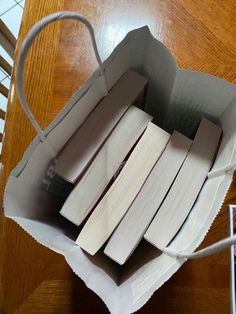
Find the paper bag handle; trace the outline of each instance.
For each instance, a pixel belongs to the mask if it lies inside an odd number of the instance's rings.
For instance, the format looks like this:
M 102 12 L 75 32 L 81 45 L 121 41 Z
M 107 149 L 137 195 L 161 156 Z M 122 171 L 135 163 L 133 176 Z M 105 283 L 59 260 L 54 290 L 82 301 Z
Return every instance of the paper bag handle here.
M 209 256 L 222 251 L 230 247 L 236 243 L 236 235 L 234 235 L 223 239 L 207 247 L 195 252 L 191 253 L 177 252 L 168 247 L 161 249 L 162 252 L 172 257 L 175 257 L 181 259 L 197 259 Z
M 25 96 L 23 84 L 23 80 L 24 68 L 27 55 L 30 48 L 34 40 L 37 36 L 46 26 L 52 22 L 65 19 L 73 19 L 77 20 L 81 22 L 86 26 L 89 31 L 92 42 L 94 53 L 99 66 L 100 74 L 103 79 L 104 85 L 104 95 L 106 95 L 108 91 L 105 76 L 102 65 L 101 59 L 99 55 L 92 25 L 90 23 L 85 17 L 77 13 L 68 11 L 61 11 L 47 16 L 38 22 L 31 28 L 26 37 L 22 45 L 21 52 L 19 58 L 18 66 L 16 76 L 16 84 L 18 92 L 19 99 L 22 107 L 27 116 L 31 122 L 37 133 L 41 141 L 47 143 L 50 148 L 53 158 L 57 155 L 56 151 L 53 146 L 46 137 L 44 132 L 39 125 L 31 111 Z

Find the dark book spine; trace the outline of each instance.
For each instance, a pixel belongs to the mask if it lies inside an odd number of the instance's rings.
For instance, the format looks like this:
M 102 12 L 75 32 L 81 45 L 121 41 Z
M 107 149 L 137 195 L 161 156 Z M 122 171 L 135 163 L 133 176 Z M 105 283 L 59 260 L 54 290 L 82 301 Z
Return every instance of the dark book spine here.
M 55 172 L 55 166 L 56 162 L 54 159 L 49 165 L 46 173 L 44 178 L 42 179 L 41 184 L 41 188 L 46 191 L 50 196 L 58 202 L 62 204 L 64 203 L 67 198 L 74 187 L 73 183 L 69 182 Z

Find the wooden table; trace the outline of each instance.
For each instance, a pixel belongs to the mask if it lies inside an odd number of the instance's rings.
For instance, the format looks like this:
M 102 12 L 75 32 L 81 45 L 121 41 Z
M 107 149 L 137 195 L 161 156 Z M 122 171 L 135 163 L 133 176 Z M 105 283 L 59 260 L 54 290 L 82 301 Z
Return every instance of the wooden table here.
M 7 115 L 3 153 L 3 169 L 1 173 L 1 196 L 10 171 L 17 164 L 28 145 L 35 136 L 35 132 L 20 107 L 15 88 L 15 72 L 21 43 L 27 32 L 34 23 L 47 14 L 60 10 L 74 10 L 88 17 L 94 26 L 99 49 L 102 59 L 108 56 L 113 49 L 129 30 L 147 24 L 155 36 L 165 44 L 175 56 L 180 67 L 205 72 L 222 77 L 235 83 L 236 73 L 236 25 L 235 18 L 236 2 L 232 0 L 204 0 L 199 2 L 192 0 L 117 0 L 113 1 L 103 0 L 92 1 L 88 0 L 47 1 L 43 0 L 28 0 L 26 3 L 18 42 Z M 11 220 L 1 217 L 2 223 L 1 238 L 1 290 L 2 302 L 5 313 L 61 313 L 107 313 L 107 309 L 99 298 L 85 287 L 84 283 L 73 274 L 63 257 L 38 244 Z M 65 21 L 48 27 L 34 44 L 28 59 L 25 76 L 25 83 L 28 99 L 31 105 L 33 112 L 43 128 L 53 119 L 73 93 L 86 81 L 97 66 L 92 50 L 88 34 L 83 25 L 70 21 Z M 229 313 L 229 267 L 228 252 L 224 252 L 201 260 L 187 262 L 151 299 L 138 313 Z M 227 236 L 227 203 L 236 201 L 236 177 L 221 212 L 214 223 L 202 246 L 205 246 Z

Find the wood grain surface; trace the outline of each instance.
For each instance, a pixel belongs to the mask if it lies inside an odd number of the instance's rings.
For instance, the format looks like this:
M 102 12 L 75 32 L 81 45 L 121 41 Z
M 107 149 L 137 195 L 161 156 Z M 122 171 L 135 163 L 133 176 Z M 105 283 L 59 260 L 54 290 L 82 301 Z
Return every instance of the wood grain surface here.
M 4 187 L 10 172 L 18 163 L 28 145 L 35 136 L 35 132 L 20 107 L 15 88 L 15 74 L 21 43 L 27 32 L 34 23 L 50 13 L 61 10 L 71 10 L 79 12 L 88 17 L 94 27 L 99 49 L 102 59 L 106 58 L 128 31 L 147 24 L 155 36 L 167 46 L 175 57 L 180 67 L 205 72 L 222 77 L 232 82 L 236 82 L 236 43 L 235 39 L 236 29 L 236 21 L 235 16 L 236 2 L 232 0 L 204 0 L 200 1 L 190 0 L 95 0 L 68 0 L 64 1 L 26 0 L 25 8 L 16 51 L 16 58 L 13 71 L 6 121 L 2 158 L 3 164 L 0 175 L 0 194 L 2 199 Z M 1 302 L 4 313 L 66 314 L 73 313 L 108 313 L 105 305 L 95 294 L 85 287 L 84 283 L 73 274 L 63 257 L 38 244 L 19 227 L 15 223 L 1 215 L 1 228 L 0 232 L 1 248 L 0 254 L 1 268 Z M 28 57 L 25 75 L 25 85 L 27 97 L 33 112 L 43 128 L 49 124 L 74 92 L 85 82 L 97 67 L 87 30 L 82 25 L 72 21 L 55 22 L 46 28 L 35 42 Z M 208 313 L 229 313 L 229 262 L 227 251 L 196 261 L 188 261 L 152 298 L 138 313 L 189 313 L 193 314 Z M 227 203 L 236 202 L 236 176 L 224 204 L 210 231 L 202 244 L 203 247 L 227 236 Z

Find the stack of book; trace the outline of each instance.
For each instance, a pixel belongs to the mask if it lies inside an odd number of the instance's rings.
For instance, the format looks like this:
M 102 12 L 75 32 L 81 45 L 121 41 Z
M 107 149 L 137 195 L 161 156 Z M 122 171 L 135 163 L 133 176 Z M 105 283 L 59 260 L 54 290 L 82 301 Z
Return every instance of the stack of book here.
M 206 118 L 202 118 L 193 141 L 177 131 L 170 135 L 152 122 L 152 117 L 144 111 L 145 97 L 148 83 L 146 79 L 133 71 L 128 71 L 113 87 L 109 93 L 95 108 L 64 148 L 58 158 L 55 170 L 56 174 L 55 178 L 60 178 L 60 188 L 67 184 L 71 184 L 73 188 L 64 203 L 60 211 L 61 215 L 82 229 L 77 238 L 76 243 L 89 254 L 93 255 L 102 248 L 105 254 L 121 265 L 125 263 L 140 242 L 143 238 L 161 250 L 169 244 L 178 232 L 189 213 L 202 187 L 214 160 L 221 136 L 221 128 Z

